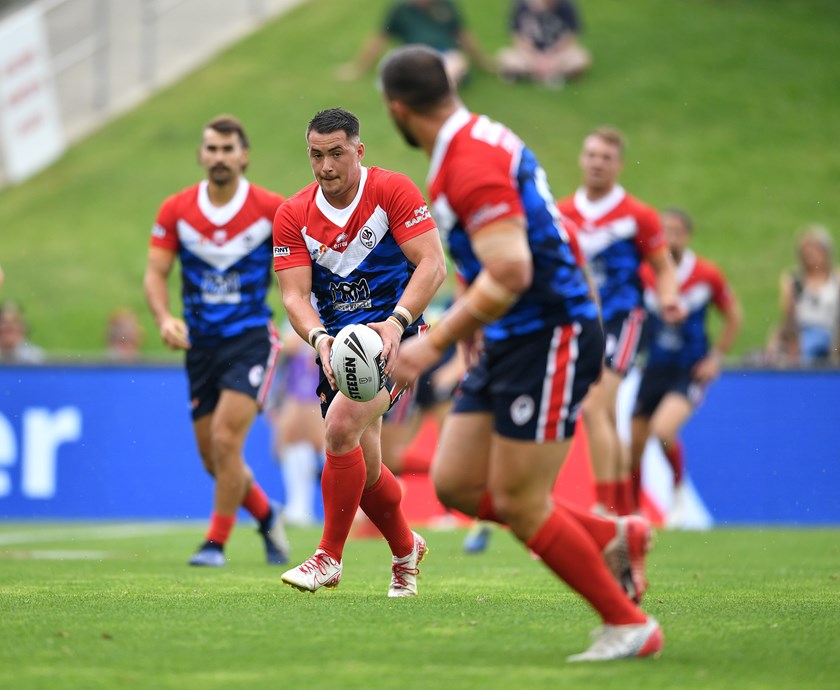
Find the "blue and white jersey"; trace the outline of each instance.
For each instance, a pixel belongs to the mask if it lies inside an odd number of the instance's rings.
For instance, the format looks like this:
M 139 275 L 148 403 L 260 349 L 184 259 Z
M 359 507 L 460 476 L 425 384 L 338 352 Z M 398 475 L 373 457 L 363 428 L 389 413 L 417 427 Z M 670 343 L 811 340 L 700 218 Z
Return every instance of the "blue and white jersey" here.
M 210 201 L 207 191 L 208 181 L 203 181 L 168 198 L 162 205 L 152 232 L 151 245 L 178 253 L 181 265 L 184 319 L 189 329 L 190 342 L 196 345 L 213 345 L 221 339 L 236 336 L 252 328 L 263 326 L 271 319 L 272 313 L 266 301 L 271 282 L 272 220 L 283 200 L 281 196 L 250 184 L 242 178 L 233 199 L 222 207 L 216 207 Z
M 312 266 L 312 289 L 316 308 L 326 329 L 333 336 L 347 324 L 383 321 L 392 313 L 415 269 L 400 248 L 401 244 L 436 227 L 421 192 L 405 175 L 375 167 L 363 168 L 357 196 L 347 208 L 337 209 L 330 205 L 317 183 L 311 183 L 281 206 L 274 221 L 274 267 L 276 271 L 302 266 Z M 423 323 L 420 315 L 414 324 Z
M 447 238 L 451 257 L 468 283 L 473 282 L 482 267 L 472 249 L 471 235 L 490 223 L 507 217 L 524 217 L 527 228 L 527 237 L 533 259 L 534 272 L 532 284 L 504 316 L 483 328 L 484 339 L 489 342 L 526 334 L 558 325 L 597 318 L 597 307 L 591 299 L 583 273 L 578 264 L 543 170 L 534 155 L 514 133 L 504 126 L 462 108 L 454 113 L 439 132 L 433 153 L 428 181 L 433 213 L 443 236 Z

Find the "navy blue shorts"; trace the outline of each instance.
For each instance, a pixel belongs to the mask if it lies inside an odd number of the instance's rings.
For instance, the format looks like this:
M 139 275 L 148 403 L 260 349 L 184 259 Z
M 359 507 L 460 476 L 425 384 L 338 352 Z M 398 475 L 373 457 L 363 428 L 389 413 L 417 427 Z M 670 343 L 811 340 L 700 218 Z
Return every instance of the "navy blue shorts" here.
M 643 309 L 637 308 L 613 318 L 604 323 L 605 347 L 605 363 L 607 367 L 621 376 L 625 376 L 634 363 L 637 355 L 642 334 L 642 329 L 645 319 L 645 313 Z
M 251 329 L 237 336 L 225 339 L 215 346 L 194 346 L 186 351 L 186 368 L 188 377 L 193 421 L 213 412 L 217 404 L 222 390 L 231 390 L 241 392 L 255 399 L 260 409 L 264 405 L 273 379 L 280 350 L 280 343 L 277 331 L 272 322 L 265 327 Z
M 661 367 L 649 367 L 644 370 L 639 386 L 632 416 L 651 418 L 665 396 L 672 393 L 684 396 L 695 408 L 702 403 L 705 393 L 705 385 L 692 378 L 691 370 L 680 367 Z
M 560 440 L 572 437 L 582 400 L 589 388 L 599 377 L 603 365 L 604 337 L 600 324 L 596 319 L 559 326 L 498 342 L 486 343 L 478 363 L 467 372 L 455 397 L 453 413 L 488 412 L 494 416 L 494 430 L 502 436 L 513 439 L 540 442 Z

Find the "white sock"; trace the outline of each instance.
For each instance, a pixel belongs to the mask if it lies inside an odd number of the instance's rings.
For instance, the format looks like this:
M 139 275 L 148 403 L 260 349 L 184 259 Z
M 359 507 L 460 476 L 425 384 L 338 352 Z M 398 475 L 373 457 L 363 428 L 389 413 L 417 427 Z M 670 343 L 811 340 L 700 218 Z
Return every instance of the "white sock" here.
M 302 525 L 311 524 L 315 521 L 314 516 L 314 502 L 315 480 L 317 472 L 315 449 L 308 442 L 297 442 L 283 447 L 281 467 L 286 493 L 285 517 L 289 523 Z

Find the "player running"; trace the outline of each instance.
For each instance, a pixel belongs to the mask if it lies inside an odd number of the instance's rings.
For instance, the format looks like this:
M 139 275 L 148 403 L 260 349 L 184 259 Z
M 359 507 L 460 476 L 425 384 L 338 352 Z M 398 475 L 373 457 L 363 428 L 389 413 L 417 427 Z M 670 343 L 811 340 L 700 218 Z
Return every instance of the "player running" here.
M 240 121 L 225 114 L 212 120 L 204 128 L 198 158 L 208 178 L 168 198 L 162 205 L 153 229 L 144 280 L 146 299 L 158 325 L 163 342 L 171 349 L 185 350 L 194 433 L 204 467 L 215 480 L 214 509 L 204 543 L 189 562 L 192 566 L 225 566 L 224 547 L 233 528 L 240 505 L 256 518 L 270 565 L 287 563 L 289 547 L 284 531 L 280 505 L 271 503 L 242 456 L 246 436 L 266 397 L 279 350 L 277 335 L 266 299 L 270 283 L 271 221 L 284 198 L 250 183 L 244 176 L 249 160 L 249 142 Z M 169 309 L 168 281 L 177 257 L 180 261 L 184 319 L 174 316 Z
M 424 539 L 409 528 L 401 506 L 401 487 L 391 471 L 381 463 L 381 416 L 395 403 L 403 389 L 390 382 L 372 401 L 358 402 L 338 393 L 328 358 L 334 335 L 347 324 L 364 323 L 382 336 L 386 375 L 390 373 L 403 336 L 416 333 L 423 324 L 422 314 L 447 274 L 443 251 L 434 223 L 422 194 L 405 175 L 379 168 L 362 166 L 365 148 L 361 141 L 359 120 L 352 113 L 338 108 L 318 112 L 306 128 L 307 149 L 315 180 L 280 207 L 274 222 L 274 265 L 288 318 L 295 331 L 317 351 L 323 373 L 318 391 L 325 420 L 326 461 L 322 476 L 324 528 L 316 553 L 301 565 L 283 574 L 283 583 L 305 591 L 336 587 L 341 579 L 343 550 L 359 506 L 388 542 L 392 553 L 392 575 L 388 597 L 416 596 L 418 565 L 427 551 Z
M 649 655 L 661 651 L 664 639 L 659 624 L 628 598 L 605 563 L 605 554 L 633 560 L 638 578 L 644 550 L 635 531 L 622 530 L 628 523 L 606 519 L 552 501 L 552 487 L 569 448 L 581 399 L 600 373 L 604 344 L 596 304 L 564 231 L 543 169 L 531 151 L 508 127 L 465 109 L 447 75 L 438 52 L 410 45 L 391 52 L 381 66 L 381 85 L 390 115 L 408 144 L 421 148 L 431 159 L 428 182 L 431 205 L 454 262 L 469 285 L 425 337 L 409 339 L 400 349 L 394 376 L 399 383 L 411 383 L 453 344 L 483 329 L 483 348 L 477 363 L 469 368 L 443 429 L 431 475 L 439 498 L 447 506 L 474 517 L 508 525 L 515 536 L 540 557 L 545 565 L 588 601 L 604 621 L 591 648 L 569 660 L 605 660 Z
M 674 473 L 675 500 L 666 525 L 676 527 L 681 524 L 681 511 L 684 500 L 681 481 L 684 467 L 683 451 L 678 433 L 702 401 L 706 386 L 719 376 L 723 357 L 733 345 L 739 331 L 742 319 L 741 310 L 719 268 L 709 261 L 696 255 L 688 247 L 693 228 L 691 217 L 680 209 L 670 209 L 662 213 L 662 222 L 668 247 L 677 269 L 681 300 L 689 316 L 680 324 L 669 324 L 662 320 L 653 271 L 644 265 L 641 272 L 644 289 L 644 302 L 649 315 L 648 324 L 649 353 L 639 387 L 631 424 L 632 471 L 635 503 L 639 507 L 643 455 L 649 436 L 653 435 L 659 442 Z M 723 315 L 723 325 L 714 348 L 710 350 L 706 326 L 706 317 L 711 304 Z
M 676 323 L 684 316 L 679 306 L 676 276 L 673 264 L 666 247 L 657 212 L 628 193 L 618 182 L 622 166 L 625 143 L 621 133 L 611 128 L 599 128 L 590 133 L 584 140 L 579 162 L 583 175 L 583 184 L 572 196 L 558 202 L 559 211 L 579 227 L 578 240 L 589 262 L 599 294 L 605 333 L 605 362 L 600 378 L 591 388 L 583 404 L 583 417 L 596 484 L 597 511 L 624 514 L 630 513 L 632 493 L 629 464 L 625 459 L 617 427 L 616 406 L 619 385 L 636 358 L 644 318 L 638 270 L 644 260 L 655 272 L 662 317 L 668 323 Z

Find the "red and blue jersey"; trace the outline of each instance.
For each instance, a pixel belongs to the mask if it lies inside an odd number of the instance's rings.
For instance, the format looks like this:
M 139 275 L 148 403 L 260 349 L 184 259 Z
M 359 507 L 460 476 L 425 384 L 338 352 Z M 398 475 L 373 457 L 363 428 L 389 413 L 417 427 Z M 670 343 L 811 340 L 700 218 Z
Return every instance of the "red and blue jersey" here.
M 313 182 L 292 197 L 280 207 L 274 220 L 274 270 L 281 270 L 301 266 L 312 266 L 312 290 L 317 310 L 326 329 L 332 336 L 348 324 L 383 321 L 392 313 L 415 268 L 400 249 L 401 244 L 437 227 L 420 190 L 404 175 L 375 167 L 362 168 L 359 190 L 348 208 L 337 209 L 330 205 L 317 183 Z
M 237 190 L 230 202 L 220 207 L 214 206 L 209 199 L 206 180 L 167 198 L 162 205 L 152 230 L 151 245 L 176 252 L 181 264 L 183 309 L 191 343 L 198 345 L 214 345 L 221 339 L 236 336 L 250 329 L 266 325 L 271 320 L 272 312 L 266 301 L 271 280 L 272 222 L 277 209 L 283 202 L 283 197 L 251 184 L 241 177 Z
M 644 265 L 640 272 L 644 287 L 644 303 L 649 315 L 647 324 L 649 345 L 648 366 L 657 367 L 676 367 L 688 369 L 706 356 L 709 348 L 706 327 L 706 316 L 710 303 L 722 312 L 728 311 L 733 301 L 733 296 L 720 269 L 711 262 L 697 256 L 691 250 L 685 250 L 677 269 L 681 303 L 686 309 L 688 316 L 682 323 L 668 324 L 662 321 L 655 283 L 655 274 L 649 265 Z
M 461 108 L 450 117 L 439 132 L 432 155 L 428 183 L 432 210 L 442 235 L 447 240 L 451 257 L 461 275 L 471 284 L 481 270 L 481 264 L 472 249 L 470 237 L 484 226 L 501 219 L 518 216 L 525 219 L 534 272 L 532 284 L 507 313 L 483 329 L 485 341 L 491 342 L 581 320 L 597 318 L 597 308 L 590 298 L 588 288 L 549 188 L 545 173 L 534 155 L 513 132 L 501 124 Z
M 605 197 L 593 202 L 588 199 L 583 189 L 578 189 L 573 196 L 560 200 L 557 205 L 560 212 L 572 220 L 579 228 L 577 238 L 590 266 L 594 281 L 599 291 L 603 318 L 605 322 L 624 315 L 641 304 L 641 285 L 638 272 L 643 259 L 646 255 L 666 245 L 658 215 L 654 209 L 628 194 L 620 185 L 616 185 Z

